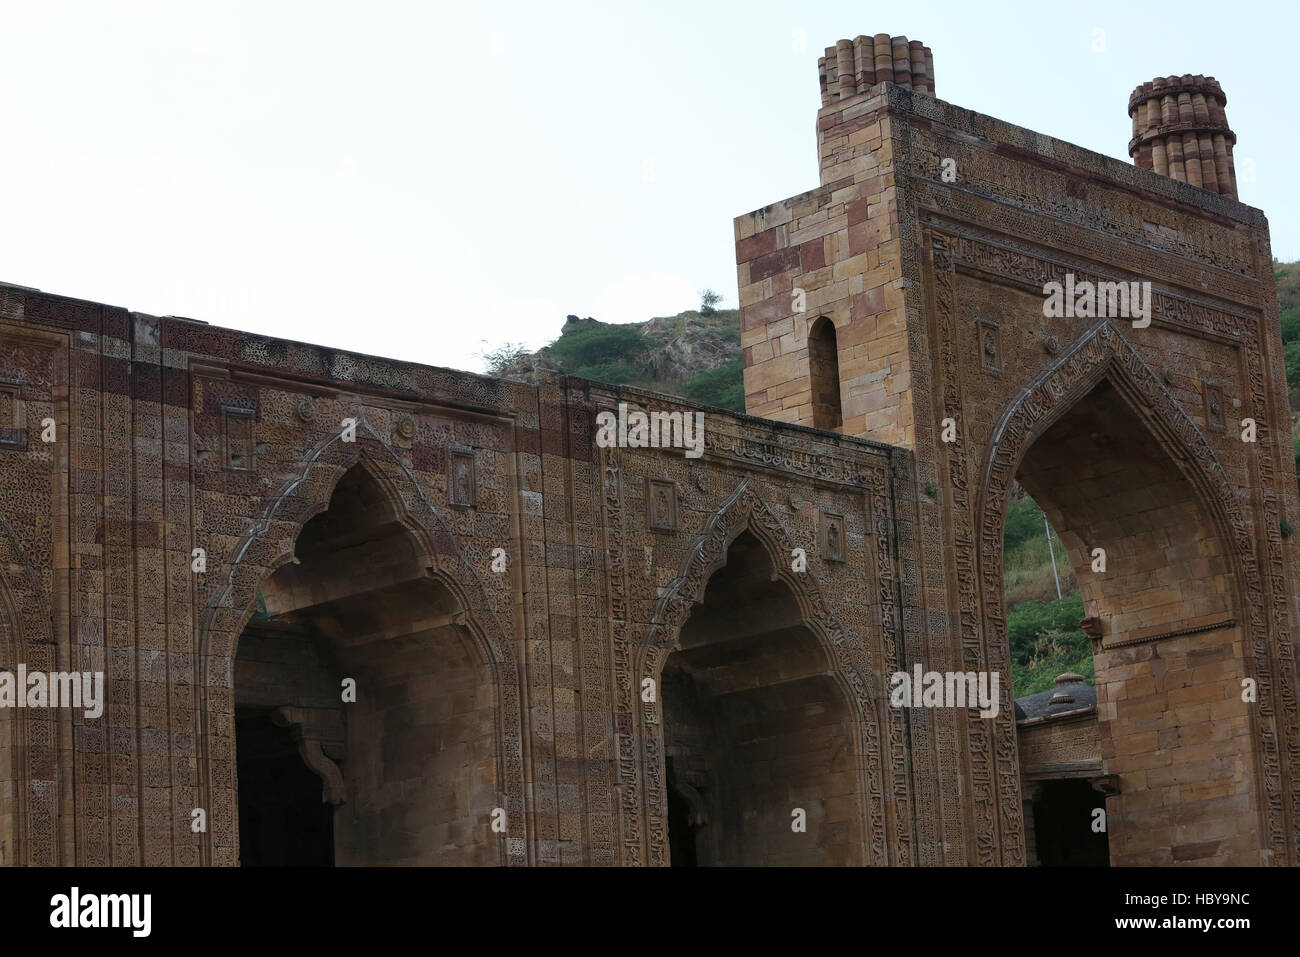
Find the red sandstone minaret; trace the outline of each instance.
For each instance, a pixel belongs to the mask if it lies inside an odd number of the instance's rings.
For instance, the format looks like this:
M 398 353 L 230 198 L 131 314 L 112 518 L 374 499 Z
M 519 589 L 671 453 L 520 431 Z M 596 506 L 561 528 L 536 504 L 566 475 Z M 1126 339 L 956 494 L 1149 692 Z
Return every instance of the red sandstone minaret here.
M 881 33 L 872 37 L 860 36 L 853 40 L 839 40 L 835 46 L 826 48 L 825 55 L 818 62 L 823 107 L 868 91 L 877 84 L 888 82 L 933 96 L 934 90 L 933 58 L 930 49 L 918 41 L 909 41 L 907 37 Z
M 1227 97 L 1214 77 L 1184 75 L 1157 78 L 1136 88 L 1130 97 L 1128 110 L 1133 124 L 1133 137 L 1128 150 L 1137 166 L 1237 199 L 1233 152 L 1236 136 L 1228 127 L 1224 110 Z

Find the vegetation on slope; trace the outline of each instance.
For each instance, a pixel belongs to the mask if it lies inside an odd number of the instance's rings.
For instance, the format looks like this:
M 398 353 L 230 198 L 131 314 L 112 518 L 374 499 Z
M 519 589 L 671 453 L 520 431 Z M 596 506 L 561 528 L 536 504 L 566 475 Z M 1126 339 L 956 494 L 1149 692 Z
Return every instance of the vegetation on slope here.
M 609 324 L 569 315 L 559 337 L 533 355 L 511 343 L 483 353 L 489 374 L 526 377 L 539 368 L 566 373 L 613 385 L 623 385 L 678 395 L 700 404 L 744 413 L 743 373 L 740 352 L 740 311 L 715 308 L 717 295 L 704 291 L 701 308 L 636 324 Z
M 1004 589 L 1015 698 L 1050 689 L 1056 676 L 1068 672 L 1079 673 L 1093 684 L 1094 676 L 1091 642 L 1078 626 L 1084 616 L 1082 598 L 1063 543 L 1053 530 L 1050 545 L 1042 509 L 1026 494 L 1009 504 L 1004 531 Z M 1059 574 L 1062 597 L 1058 598 L 1056 581 Z M 1052 562 L 1053 550 L 1055 555 L 1055 575 Z
M 1292 413 L 1300 412 L 1300 262 L 1285 264 L 1274 262 L 1274 273 L 1278 296 L 1286 375 Z

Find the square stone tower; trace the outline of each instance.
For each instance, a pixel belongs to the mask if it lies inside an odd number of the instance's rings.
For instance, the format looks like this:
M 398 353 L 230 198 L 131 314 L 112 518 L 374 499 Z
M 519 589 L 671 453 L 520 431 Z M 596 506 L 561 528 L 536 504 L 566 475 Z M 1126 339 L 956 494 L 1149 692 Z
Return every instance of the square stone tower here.
M 907 283 L 902 270 L 893 128 L 885 88 L 934 94 L 931 50 L 919 42 L 882 34 L 838 42 L 819 62 L 823 106 L 816 117 L 820 188 L 736 219 L 736 232 L 747 411 L 754 415 L 866 436 L 895 445 L 911 446 L 913 431 L 903 293 Z

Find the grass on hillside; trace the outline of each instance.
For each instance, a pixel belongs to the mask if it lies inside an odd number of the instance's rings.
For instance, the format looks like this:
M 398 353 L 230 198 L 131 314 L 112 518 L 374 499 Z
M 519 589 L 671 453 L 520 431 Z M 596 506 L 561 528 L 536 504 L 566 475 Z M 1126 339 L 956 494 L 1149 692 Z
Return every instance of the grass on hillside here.
M 1063 598 L 1058 598 L 1043 511 L 1028 494 L 1008 506 L 1004 535 L 1004 588 L 1014 696 L 1019 697 L 1050 689 L 1059 673 L 1074 672 L 1082 674 L 1090 685 L 1095 680 L 1091 642 L 1077 627 L 1083 616 L 1083 604 L 1073 569 L 1060 539 L 1053 530 L 1051 548 L 1055 550 L 1056 568 Z
M 1059 537 L 1053 532 L 1051 547 L 1055 556 L 1056 575 L 1053 574 L 1052 555 L 1045 532 L 1022 541 L 1012 550 L 1004 552 L 1004 583 L 1006 600 L 1009 606 L 1032 600 L 1047 601 L 1057 599 L 1057 575 L 1059 579 L 1061 592 L 1067 595 L 1078 590 L 1075 573 Z

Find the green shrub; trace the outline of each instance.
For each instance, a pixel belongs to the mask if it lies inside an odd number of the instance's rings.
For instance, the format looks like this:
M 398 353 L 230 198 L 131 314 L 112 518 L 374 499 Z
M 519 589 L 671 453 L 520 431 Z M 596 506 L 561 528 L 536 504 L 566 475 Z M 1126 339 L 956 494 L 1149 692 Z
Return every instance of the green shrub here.
M 1025 601 L 1007 613 L 1007 632 L 1013 660 L 1027 666 L 1034 658 L 1036 643 L 1042 634 L 1054 630 L 1077 636 L 1082 643 L 1078 647 L 1087 649 L 1087 654 L 1091 655 L 1091 645 L 1078 626 L 1083 616 L 1083 599 L 1077 591 L 1058 601 Z
M 574 324 L 548 347 L 552 358 L 564 370 L 576 375 L 588 375 L 583 369 L 610 367 L 619 363 L 634 367 L 641 365 L 638 360 L 646 345 L 635 324 L 618 325 Z
M 716 368 L 699 373 L 682 385 L 678 391 L 681 395 L 698 403 L 743 413 L 745 410 L 742 361 L 739 356 L 728 360 Z
M 1061 674 L 1071 672 L 1082 675 L 1088 684 L 1095 684 L 1095 670 L 1091 649 L 1079 652 L 1072 657 L 1068 647 L 1059 657 L 1045 658 L 1032 667 L 1013 663 L 1012 669 L 1013 695 L 1018 698 L 1054 688 L 1055 678 Z
M 1300 307 L 1295 307 L 1281 312 L 1281 329 L 1283 342 L 1287 343 L 1300 340 Z

